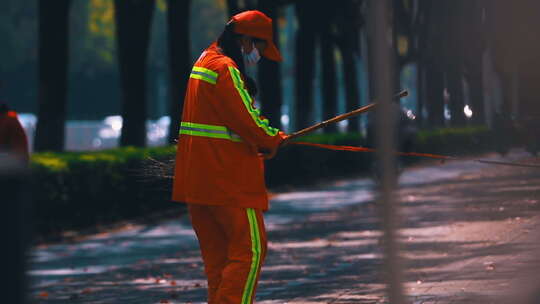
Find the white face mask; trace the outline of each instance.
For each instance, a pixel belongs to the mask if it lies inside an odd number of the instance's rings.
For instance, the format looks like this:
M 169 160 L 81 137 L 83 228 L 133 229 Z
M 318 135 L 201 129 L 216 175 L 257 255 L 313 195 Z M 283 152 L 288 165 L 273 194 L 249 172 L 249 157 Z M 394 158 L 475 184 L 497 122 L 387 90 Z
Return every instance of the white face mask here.
M 250 53 L 246 54 L 242 46 L 242 53 L 244 54 L 244 58 L 247 66 L 253 66 L 257 64 L 261 57 L 258 51 L 253 42 L 252 46 L 252 50 Z

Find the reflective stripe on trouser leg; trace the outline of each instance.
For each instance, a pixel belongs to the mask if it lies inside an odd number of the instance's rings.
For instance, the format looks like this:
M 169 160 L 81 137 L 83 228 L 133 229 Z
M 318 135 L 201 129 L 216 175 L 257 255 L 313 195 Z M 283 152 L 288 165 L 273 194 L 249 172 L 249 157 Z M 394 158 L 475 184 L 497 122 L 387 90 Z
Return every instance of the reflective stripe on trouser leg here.
M 256 283 L 257 277 L 257 273 L 259 269 L 261 261 L 261 253 L 262 253 L 259 227 L 254 209 L 248 208 L 246 210 L 249 223 L 250 227 L 251 243 L 252 257 L 252 261 L 250 271 L 245 285 L 244 290 L 242 297 L 242 304 L 247 304 L 251 303 L 251 301 Z
M 258 280 L 267 249 L 264 222 L 261 210 L 217 205 L 190 205 L 189 209 L 193 227 L 199 240 L 209 284 L 209 304 L 229 304 L 252 303 L 256 293 Z

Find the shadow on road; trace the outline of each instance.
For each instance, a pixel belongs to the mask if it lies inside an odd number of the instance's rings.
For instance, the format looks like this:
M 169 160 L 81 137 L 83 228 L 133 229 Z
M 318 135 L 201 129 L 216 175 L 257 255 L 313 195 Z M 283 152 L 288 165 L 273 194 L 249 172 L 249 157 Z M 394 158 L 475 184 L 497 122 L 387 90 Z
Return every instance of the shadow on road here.
M 462 175 L 430 181 L 428 175 L 422 184 L 415 183 L 405 184 L 397 194 L 401 207 L 401 241 L 407 274 L 406 290 L 413 303 L 480 303 L 507 295 L 513 288 L 512 279 L 525 271 L 536 273 L 539 265 L 531 256 L 538 251 L 537 242 L 530 240 L 540 221 L 540 174 L 539 170 L 503 167 L 490 167 L 482 170 L 465 171 Z M 382 247 L 376 205 L 365 189 L 352 182 L 349 186 L 321 189 L 317 195 L 302 197 L 301 206 L 312 201 L 313 207 L 283 207 L 293 200 L 277 199 L 268 215 L 271 223 L 268 235 L 270 244 L 257 295 L 258 303 L 385 303 L 384 286 L 381 279 Z M 81 243 L 39 250 L 34 258 L 37 266 L 32 268 L 33 287 L 32 294 L 36 303 L 199 303 L 205 300 L 206 285 L 196 243 L 187 218 L 154 226 L 130 230 L 124 234 L 106 235 Z M 344 203 L 338 208 L 329 208 L 331 200 Z M 289 215 L 286 221 L 279 222 L 280 215 Z

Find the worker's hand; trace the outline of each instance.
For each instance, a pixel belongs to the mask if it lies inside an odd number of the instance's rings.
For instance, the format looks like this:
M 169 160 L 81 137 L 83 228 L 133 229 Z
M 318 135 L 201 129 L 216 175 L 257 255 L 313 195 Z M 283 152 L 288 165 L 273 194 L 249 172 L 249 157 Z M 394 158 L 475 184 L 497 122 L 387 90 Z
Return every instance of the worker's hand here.
M 282 140 L 281 141 L 279 145 L 279 147 L 281 147 L 287 145 L 289 142 L 288 138 L 291 136 L 282 132 L 279 132 Z
M 272 159 L 277 153 L 278 147 L 276 147 L 276 148 L 268 150 L 267 149 L 263 149 L 259 150 L 259 156 L 265 159 L 266 160 Z
M 278 149 L 287 141 L 285 141 L 288 136 L 288 135 L 281 131 L 278 133 L 281 138 L 281 140 L 279 143 L 275 148 L 271 149 L 261 149 L 257 152 L 259 152 L 259 156 L 263 157 L 265 159 L 271 159 L 276 156 Z

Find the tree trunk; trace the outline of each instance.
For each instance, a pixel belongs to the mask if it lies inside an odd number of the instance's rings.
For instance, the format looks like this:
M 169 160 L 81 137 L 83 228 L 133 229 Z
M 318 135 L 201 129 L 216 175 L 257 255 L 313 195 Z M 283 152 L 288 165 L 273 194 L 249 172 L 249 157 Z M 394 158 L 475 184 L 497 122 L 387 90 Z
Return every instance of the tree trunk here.
M 463 81 L 462 83 L 463 70 L 460 65 L 460 62 L 450 61 L 447 70 L 447 75 L 448 83 L 447 87 L 450 94 L 450 102 L 449 106 L 451 117 L 450 122 L 452 126 L 462 126 L 465 124 L 464 107 L 465 103 L 463 97 Z
M 346 111 L 349 112 L 359 107 L 359 98 L 358 81 L 356 67 L 356 63 L 354 59 L 354 54 L 353 49 L 349 46 L 344 45 L 341 49 L 341 52 L 343 60 L 343 69 L 345 86 L 346 104 Z M 359 116 L 348 120 L 347 131 L 350 132 L 359 132 Z
M 373 65 L 373 58 L 377 56 L 373 48 L 374 42 L 378 37 L 374 37 L 374 33 L 375 29 L 367 30 L 368 58 L 368 67 L 369 89 L 369 96 L 370 102 L 379 98 L 375 95 L 376 89 L 375 84 L 373 80 L 374 79 L 377 67 Z M 397 49 L 396 44 L 396 39 L 395 30 L 393 30 L 391 38 L 392 40 L 392 49 L 393 55 L 391 59 L 391 64 L 394 70 L 392 77 L 392 83 L 393 81 L 391 94 L 397 93 L 400 89 L 400 77 L 401 67 L 399 64 Z M 395 18 L 392 12 L 391 18 L 393 27 L 395 27 Z
M 392 95 L 401 90 L 401 72 L 406 63 L 402 58 L 399 52 L 398 45 L 398 40 L 400 36 L 398 30 L 402 21 L 398 19 L 401 19 L 405 17 L 398 10 L 394 9 L 391 16 L 393 25 L 392 38 L 393 48 L 393 54 L 392 58 L 394 62 L 392 63 L 395 68 L 393 75 L 393 83 L 394 87 L 392 93 Z M 396 7 L 395 3 L 399 3 L 403 0 L 395 0 L 390 2 L 392 2 L 394 7 Z M 400 103 L 400 101 L 397 102 Z
M 258 68 L 258 78 L 261 106 L 264 114 L 269 120 L 272 126 L 281 129 L 281 114 L 282 96 L 281 73 L 280 63 L 269 60 L 263 57 L 260 62 Z M 279 49 L 279 36 L 277 23 L 278 13 L 277 7 L 272 4 L 272 1 L 266 0 L 261 0 L 259 6 L 260 10 L 273 20 L 273 30 L 274 42 Z
M 191 0 L 178 1 L 176 0 L 168 0 L 168 11 L 167 15 L 168 35 L 169 65 L 169 114 L 171 121 L 169 128 L 168 142 L 173 145 L 176 139 L 177 139 L 181 120 L 185 93 L 191 68 L 189 29 L 189 16 Z
M 39 5 L 39 47 L 38 51 L 39 61 L 39 75 L 38 120 L 34 145 L 35 151 L 64 151 L 67 92 L 67 79 L 69 56 L 68 31 L 69 11 L 72 0 L 60 0 L 50 1 L 40 0 Z
M 366 30 L 367 55 L 367 66 L 368 80 L 369 98 L 370 102 L 375 100 L 377 98 L 376 93 L 376 89 L 375 85 L 374 80 L 375 67 L 372 59 L 375 55 L 373 47 L 373 43 L 374 37 L 370 30 Z
M 464 59 L 466 70 L 465 76 L 470 89 L 470 100 L 473 113 L 472 122 L 477 125 L 482 125 L 486 124 L 486 120 L 484 107 L 483 76 L 483 54 L 486 47 L 487 26 L 483 22 L 482 17 L 486 3 L 483 1 L 476 0 L 471 3 L 466 1 L 468 7 L 463 10 L 465 22 L 463 28 L 463 35 L 466 42 L 464 46 Z
M 244 9 L 250 9 L 248 10 L 258 9 L 258 5 L 260 1 L 256 0 L 243 0 L 244 4 Z M 277 1 L 271 1 L 274 2 L 276 4 Z
M 346 1 L 348 2 L 336 11 L 335 23 L 340 34 L 337 42 L 341 55 L 342 59 L 343 75 L 345 92 L 346 106 L 346 111 L 349 112 L 359 107 L 360 103 L 356 56 L 360 53 L 360 29 L 364 21 L 359 11 L 358 3 L 351 1 Z M 360 132 L 360 117 L 354 117 L 348 120 L 347 129 L 348 132 Z
M 142 147 L 146 145 L 146 124 L 147 112 L 146 79 L 147 57 L 149 43 L 151 23 L 155 5 L 155 0 L 115 0 L 115 20 L 117 35 L 118 58 L 120 70 L 121 86 L 122 95 L 121 103 L 123 122 L 122 132 L 120 140 L 120 146 L 135 146 Z
M 298 20 L 298 28 L 296 38 L 295 67 L 295 80 L 296 84 L 295 89 L 296 106 L 295 115 L 296 128 L 301 129 L 309 126 L 313 119 L 313 82 L 315 69 L 315 33 L 314 29 L 317 21 L 311 14 L 310 9 L 310 4 L 305 1 L 296 2 L 296 12 Z
M 323 120 L 325 120 L 336 116 L 337 110 L 337 95 L 336 64 L 334 54 L 334 42 L 331 36 L 330 29 L 331 24 L 326 24 L 325 28 L 323 28 L 320 36 L 320 40 L 322 69 L 322 84 L 323 106 Z M 322 130 L 326 133 L 333 133 L 337 132 L 337 124 L 330 124 Z
M 480 56 L 476 59 L 480 62 L 476 62 L 468 66 L 469 69 L 468 74 L 468 82 L 470 90 L 470 94 L 471 106 L 473 113 L 472 119 L 473 123 L 477 125 L 481 125 L 486 124 L 486 120 L 484 103 L 483 82 L 482 61 L 482 57 Z
M 425 75 L 426 97 L 424 106 L 427 111 L 428 115 L 427 121 L 428 127 L 443 127 L 445 122 L 444 117 L 444 82 L 445 52 L 444 48 L 448 46 L 441 40 L 441 33 L 445 33 L 446 14 L 445 5 L 446 2 L 441 1 L 436 4 L 429 0 L 424 1 L 430 3 L 423 3 L 425 11 L 425 26 L 423 26 L 426 30 L 423 41 L 422 62 L 425 63 Z
M 435 64 L 431 63 L 426 68 L 426 86 L 427 88 L 426 93 L 427 101 L 425 105 L 428 113 L 428 119 L 429 127 L 440 127 L 444 126 L 444 99 L 443 95 L 444 85 L 444 79 L 442 69 Z
M 433 18 L 432 9 L 433 4 L 431 0 L 418 0 L 418 10 L 414 30 L 416 31 L 417 39 L 416 45 L 414 46 L 417 53 L 417 86 L 418 91 L 417 96 L 417 115 L 418 125 L 425 126 L 428 121 L 424 115 L 427 109 L 429 103 L 427 89 L 428 91 L 428 81 L 427 76 L 429 52 L 427 48 L 429 45 L 429 35 L 431 27 L 430 23 Z
M 463 26 L 464 22 L 463 17 L 470 8 L 470 2 L 467 1 L 468 5 L 464 5 L 463 0 L 445 0 L 442 4 L 442 9 L 444 10 L 443 26 L 446 39 L 440 39 L 443 44 L 441 48 L 442 52 L 441 59 L 446 63 L 445 70 L 448 82 L 447 86 L 450 96 L 450 102 L 449 106 L 451 117 L 450 122 L 452 126 L 462 126 L 465 124 L 464 107 L 464 102 L 463 85 L 465 49 L 471 46 L 464 41 L 465 34 L 468 29 Z
M 227 0 L 227 4 L 228 8 L 229 17 L 231 17 L 236 14 L 239 13 L 240 9 L 238 5 L 238 0 Z
M 420 57 L 417 63 L 417 105 L 416 118 L 420 126 L 423 126 L 424 122 L 424 115 L 423 115 L 426 97 L 426 87 L 425 83 L 426 79 L 425 75 L 426 73 L 426 69 L 421 57 Z

